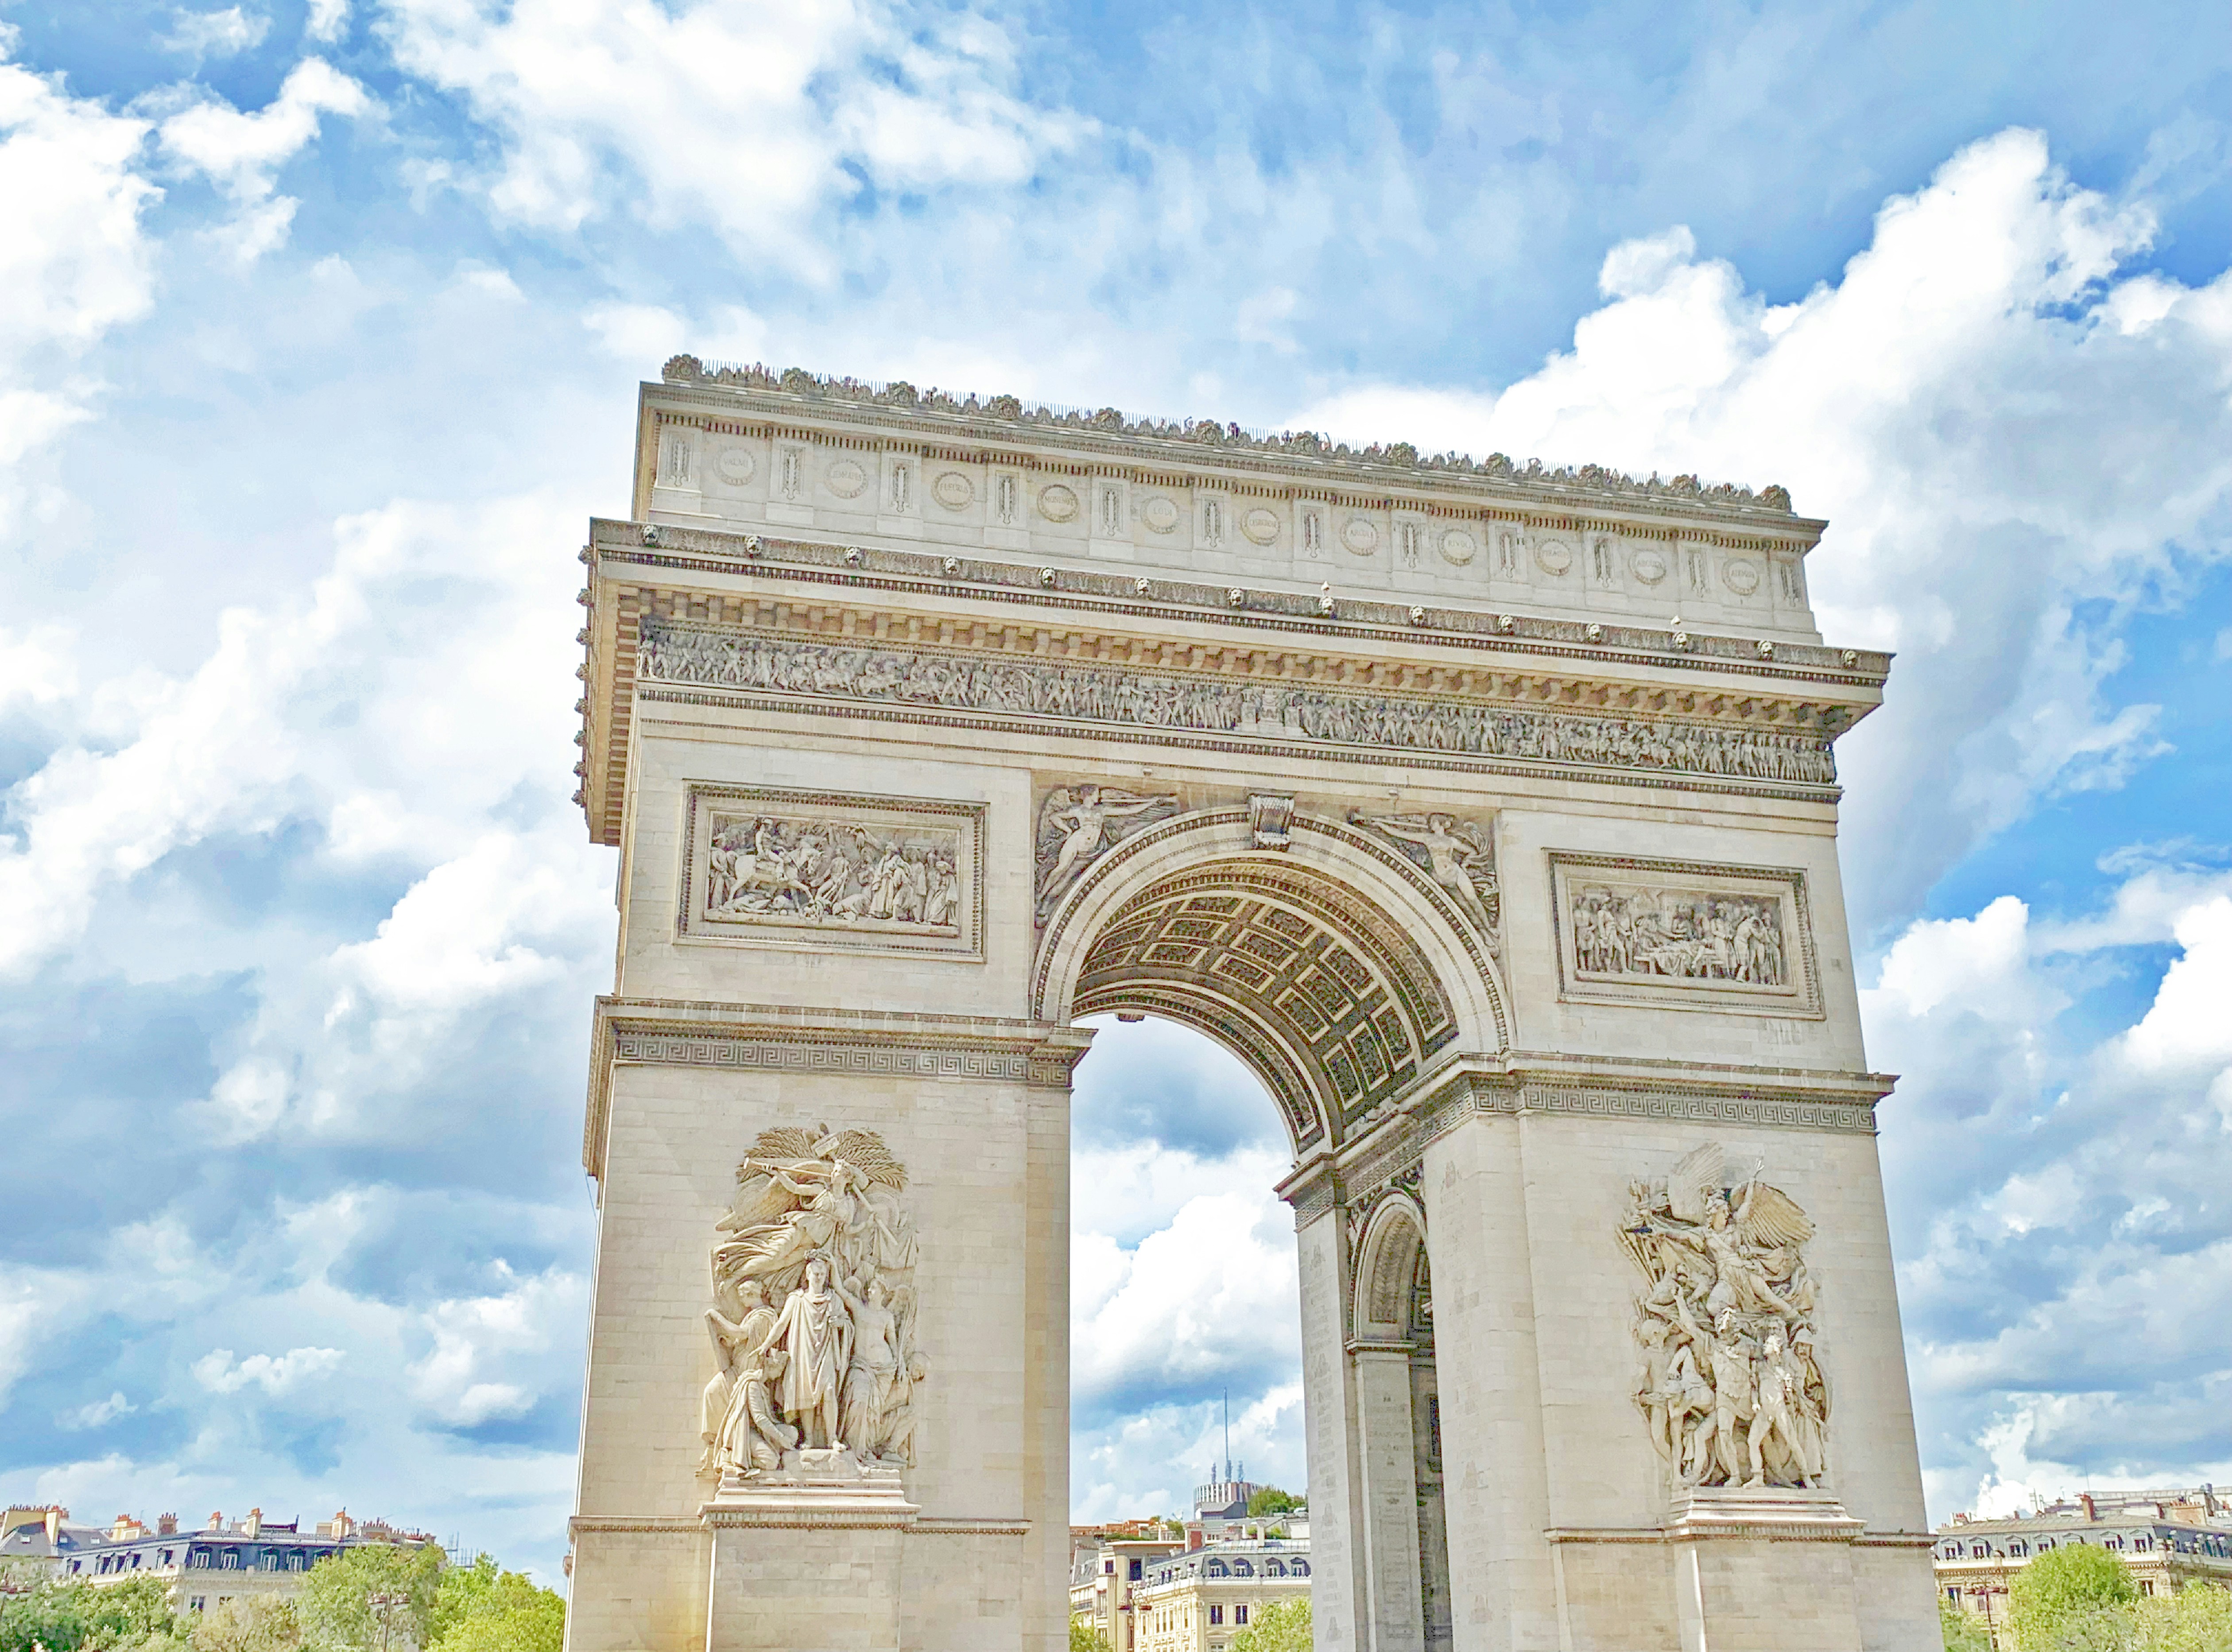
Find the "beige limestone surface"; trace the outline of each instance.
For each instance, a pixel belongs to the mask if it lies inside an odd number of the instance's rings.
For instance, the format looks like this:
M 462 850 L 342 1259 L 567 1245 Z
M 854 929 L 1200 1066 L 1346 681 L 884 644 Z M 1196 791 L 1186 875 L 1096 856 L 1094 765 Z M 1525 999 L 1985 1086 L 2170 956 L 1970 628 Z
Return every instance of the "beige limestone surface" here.
M 1877 702 L 1886 660 L 1815 641 L 1801 568 L 1822 524 L 1751 502 L 1312 461 L 1285 449 L 1204 453 L 1135 434 L 976 420 L 707 381 L 646 387 L 635 524 L 596 524 L 589 543 L 582 803 L 593 834 L 621 848 L 615 991 L 597 1010 L 584 1154 L 600 1205 L 568 1643 L 574 1652 L 695 1652 L 749 1647 L 1055 1648 L 1067 1632 L 1068 1084 L 1082 1011 L 1142 1010 L 1204 1028 L 1257 1068 L 1292 1135 L 1319 1645 L 1423 1648 L 1437 1598 L 1456 1649 L 1902 1648 L 1935 1623 L 1921 1496 L 1872 1124 L 1888 1081 L 1866 1070 L 1843 914 L 1828 742 Z M 872 1132 L 903 1169 L 919 1259 L 908 1264 L 914 1431 L 889 1499 L 833 1497 L 790 1473 L 706 1476 L 701 1395 L 717 1372 L 711 1259 L 764 1133 Z M 1634 1193 L 1717 1143 L 1731 1207 L 1756 1183 L 1795 1205 L 1828 1408 L 1826 1487 L 1763 1486 L 1741 1517 L 1699 1526 L 1637 1402 L 1639 1277 L 1621 1237 Z M 1570 926 L 1580 889 L 1614 875 L 1703 933 L 1652 941 L 1651 975 L 1578 969 Z M 1781 936 L 1752 980 L 1730 979 L 1729 933 L 1742 914 Z M 1696 548 L 1705 591 L 1678 634 L 1656 611 Z M 1442 1516 L 1421 1519 L 1422 1472 L 1438 1463 Z M 1746 560 L 1760 577 L 1740 593 L 1716 571 Z M 1708 1223 L 1666 1206 L 1665 1228 L 1692 1235 Z M 1368 553 L 1340 541 L 1353 518 L 1373 528 Z

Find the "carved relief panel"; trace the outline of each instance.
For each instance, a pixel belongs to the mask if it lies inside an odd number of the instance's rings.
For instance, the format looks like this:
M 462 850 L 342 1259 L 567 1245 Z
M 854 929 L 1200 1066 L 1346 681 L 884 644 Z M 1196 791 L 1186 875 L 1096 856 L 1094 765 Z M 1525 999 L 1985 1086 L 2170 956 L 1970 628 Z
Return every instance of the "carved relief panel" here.
M 914 1392 L 930 1367 L 917 1343 L 917 1233 L 905 1196 L 907 1173 L 874 1130 L 785 1128 L 762 1131 L 736 1171 L 738 1194 L 717 1226 L 710 1257 L 714 1305 L 704 1317 L 716 1356 L 716 1373 L 702 1391 L 700 1474 L 732 1480 L 780 1480 L 804 1474 L 892 1475 L 915 1460 Z
M 1561 998 L 1570 1000 L 1820 1018 L 1823 1013 L 1815 972 L 1805 874 L 1800 870 L 1554 853 L 1550 857 Z
M 700 784 L 688 793 L 678 938 L 805 948 L 943 953 L 976 959 L 983 955 L 980 901 L 983 806 Z
M 1664 1179 L 1631 1183 L 1629 1208 L 1619 1227 L 1619 1241 L 1646 1285 L 1637 1302 L 1634 1335 L 1639 1359 L 1634 1394 L 1671 1486 L 1821 1487 L 1827 1484 L 1829 1394 L 1819 1360 L 1814 1319 L 1817 1292 L 1802 1252 L 1816 1230 L 1795 1200 L 1762 1179 L 1758 1164 L 1740 1181 L 1727 1178 L 1721 1146 L 1709 1142 L 1687 1154 Z

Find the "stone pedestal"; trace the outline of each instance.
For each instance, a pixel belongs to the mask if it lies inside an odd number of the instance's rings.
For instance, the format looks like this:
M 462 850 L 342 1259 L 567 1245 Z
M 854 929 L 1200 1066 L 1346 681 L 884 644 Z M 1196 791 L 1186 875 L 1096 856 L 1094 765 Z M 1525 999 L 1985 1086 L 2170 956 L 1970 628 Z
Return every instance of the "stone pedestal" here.
M 1683 1652 L 1858 1652 L 1864 1642 L 1852 1563 L 1852 1545 L 1865 1529 L 1828 1491 L 1729 1487 L 1693 1489 L 1677 1497 L 1665 1531 L 1673 1548 L 1676 1616 Z
M 901 1642 L 901 1545 L 921 1512 L 905 1499 L 897 1468 L 873 1465 L 860 1472 L 835 1453 L 787 1453 L 782 1472 L 747 1480 L 728 1476 L 700 1513 L 711 1535 L 705 1648 L 714 1652 L 896 1652 Z

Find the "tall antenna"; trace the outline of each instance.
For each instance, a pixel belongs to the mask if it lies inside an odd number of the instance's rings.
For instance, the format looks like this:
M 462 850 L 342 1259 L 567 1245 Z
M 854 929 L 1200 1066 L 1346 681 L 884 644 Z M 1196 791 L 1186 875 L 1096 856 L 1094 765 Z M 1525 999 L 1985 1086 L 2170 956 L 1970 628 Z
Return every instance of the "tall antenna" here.
M 1233 1473 L 1230 1442 L 1230 1409 L 1228 1388 L 1223 1392 L 1224 1479 L 1230 1483 Z

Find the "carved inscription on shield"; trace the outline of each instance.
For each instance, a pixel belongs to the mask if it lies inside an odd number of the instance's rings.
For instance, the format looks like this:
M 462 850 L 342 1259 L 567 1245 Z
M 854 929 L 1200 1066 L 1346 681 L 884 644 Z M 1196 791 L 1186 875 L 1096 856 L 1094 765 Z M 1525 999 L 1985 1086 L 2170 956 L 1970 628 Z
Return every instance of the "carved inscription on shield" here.
M 983 806 L 701 784 L 691 789 L 678 929 L 682 939 L 806 947 L 983 955 L 979 894 Z
M 1573 999 L 1819 1017 L 1820 1013 L 1803 871 L 1586 855 L 1552 852 L 1553 901 L 1563 997 Z

